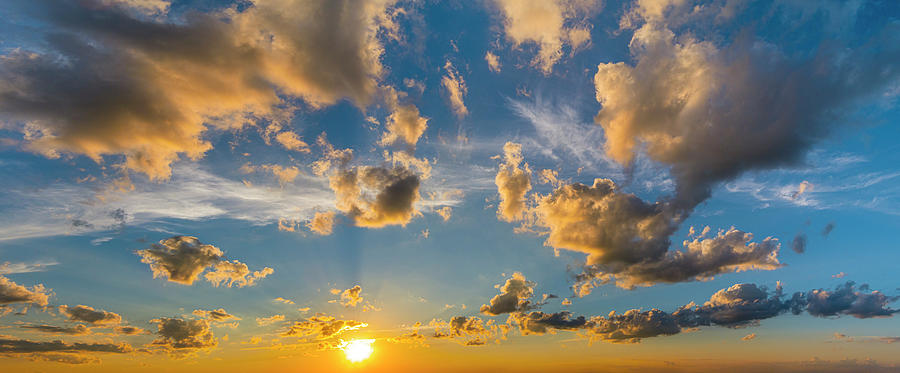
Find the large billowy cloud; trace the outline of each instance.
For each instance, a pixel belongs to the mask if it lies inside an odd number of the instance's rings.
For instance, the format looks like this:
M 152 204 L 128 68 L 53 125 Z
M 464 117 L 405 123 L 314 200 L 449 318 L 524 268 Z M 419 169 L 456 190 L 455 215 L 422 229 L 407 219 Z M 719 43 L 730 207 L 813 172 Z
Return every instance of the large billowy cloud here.
M 0 110 L 4 126 L 22 131 L 29 149 L 53 158 L 68 153 L 85 155 L 99 161 L 106 155 L 124 155 L 126 168 L 147 174 L 152 180 L 169 178 L 171 163 L 183 157 L 197 159 L 212 147 L 201 135 L 209 128 L 239 128 L 260 118 L 282 120 L 285 104 L 296 97 L 316 108 L 346 98 L 364 107 L 376 96 L 382 68 L 380 60 L 383 49 L 377 35 L 384 24 L 391 24 L 390 0 L 365 2 L 308 0 L 250 1 L 247 6 L 188 13 L 177 23 L 158 17 L 137 17 L 119 2 L 90 0 L 86 1 L 43 1 L 18 4 L 40 22 L 55 27 L 41 48 L 12 50 L 0 57 Z
M 598 11 L 601 5 L 600 0 L 495 0 L 496 5 L 499 9 L 503 20 L 503 30 L 506 37 L 514 46 L 533 45 L 537 48 L 537 54 L 530 63 L 539 68 L 546 74 L 550 74 L 555 64 L 564 56 L 565 46 L 572 53 L 588 45 L 591 40 L 591 27 L 587 19 Z
M 183 357 L 197 351 L 214 348 L 218 345 L 218 341 L 214 336 L 210 328 L 209 321 L 205 319 L 193 320 L 163 317 L 149 321 L 157 326 L 157 338 L 151 342 L 148 347 L 160 349 L 170 354 L 174 357 Z
M 169 281 L 185 285 L 192 285 L 205 270 L 212 269 L 203 276 L 214 286 L 224 285 L 241 287 L 254 285 L 257 281 L 274 272 L 271 268 L 266 267 L 261 270 L 251 272 L 247 265 L 236 260 L 230 261 L 226 260 L 223 251 L 212 245 L 201 243 L 196 237 L 184 236 L 174 236 L 152 245 L 146 249 L 136 251 L 143 263 L 149 264 L 154 277 L 163 277 Z

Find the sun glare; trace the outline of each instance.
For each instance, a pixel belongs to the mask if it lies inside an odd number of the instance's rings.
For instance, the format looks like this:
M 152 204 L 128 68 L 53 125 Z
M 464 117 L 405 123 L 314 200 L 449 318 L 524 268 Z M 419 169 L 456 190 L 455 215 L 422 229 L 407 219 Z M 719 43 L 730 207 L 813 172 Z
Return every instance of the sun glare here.
M 343 342 L 339 348 L 344 351 L 347 359 L 351 362 L 356 363 L 368 359 L 374 350 L 372 346 L 376 339 L 357 339 L 347 342 Z

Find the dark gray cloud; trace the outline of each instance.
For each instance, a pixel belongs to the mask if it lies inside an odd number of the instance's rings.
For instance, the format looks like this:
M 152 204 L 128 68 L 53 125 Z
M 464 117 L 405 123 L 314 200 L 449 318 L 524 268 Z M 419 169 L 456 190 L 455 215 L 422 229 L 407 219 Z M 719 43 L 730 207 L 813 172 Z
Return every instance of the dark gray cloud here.
M 216 347 L 219 343 L 211 331 L 208 320 L 188 320 L 176 318 L 160 318 L 149 321 L 157 326 L 157 332 L 158 338 L 151 342 L 150 346 L 156 348 L 161 348 L 173 353 L 173 356 L 181 356 L 186 353 L 201 349 L 207 349 Z
M 416 210 L 415 205 L 419 198 L 420 176 L 403 166 L 385 167 L 362 166 L 337 170 L 330 178 L 330 187 L 335 192 L 337 209 L 343 212 L 352 219 L 357 226 L 377 228 L 389 225 L 405 225 L 420 213 Z
M 737 284 L 726 289 L 722 289 L 710 297 L 709 301 L 698 307 L 691 305 L 684 306 L 673 313 L 678 320 L 678 324 L 683 327 L 691 327 L 715 325 L 734 328 L 755 325 L 761 320 L 771 318 L 786 312 L 790 309 L 790 301 L 784 301 L 781 286 L 777 287 L 775 293 L 770 295 L 766 288 L 752 284 Z
M 888 296 L 878 291 L 870 291 L 868 285 L 863 284 L 857 288 L 854 282 L 849 281 L 831 290 L 815 289 L 806 293 L 803 298 L 806 304 L 806 309 L 811 315 L 821 317 L 833 317 L 841 315 L 848 315 L 858 318 L 890 317 L 895 313 L 900 312 L 900 310 L 888 308 L 888 304 L 898 300 L 900 296 Z
M 198 309 L 193 311 L 192 313 L 197 316 L 214 322 L 222 322 L 234 320 L 239 320 L 241 319 L 229 313 L 223 308 L 212 310 L 204 310 Z
M 588 323 L 587 319 L 583 316 L 572 318 L 570 312 L 565 311 L 554 313 L 546 313 L 539 311 L 525 312 L 511 314 L 512 320 L 516 323 L 520 330 L 524 335 L 533 334 L 541 335 L 556 330 L 574 330 L 583 329 Z
M 191 286 L 205 270 L 210 269 L 204 276 L 214 287 L 223 284 L 229 287 L 236 286 L 241 287 L 254 285 L 257 280 L 264 278 L 273 272 L 272 268 L 266 267 L 259 271 L 250 271 L 247 265 L 236 260 L 229 261 L 224 258 L 224 252 L 215 246 L 201 243 L 196 237 L 184 236 L 175 236 L 159 242 L 146 249 L 136 251 L 142 262 L 150 265 L 154 277 L 165 277 L 168 281 Z
M 656 309 L 644 311 L 633 309 L 617 315 L 613 310 L 607 317 L 599 316 L 590 319 L 588 331 L 590 337 L 614 343 L 635 343 L 644 338 L 654 337 L 664 335 L 671 335 L 679 333 L 681 329 L 673 315 Z
M 34 341 L 10 338 L 0 338 L 0 353 L 9 353 L 13 354 L 30 353 L 57 352 L 94 352 L 117 353 L 127 353 L 133 350 L 131 346 L 125 343 L 118 344 L 110 343 L 67 343 L 58 340 L 54 341 Z
M 115 325 L 120 324 L 122 320 L 121 316 L 115 313 L 101 310 L 96 310 L 91 307 L 83 305 L 73 306 L 62 305 L 59 308 L 60 313 L 68 317 L 72 321 L 85 322 L 94 325 Z
M 830 222 L 823 228 L 822 233 L 822 235 L 826 237 L 832 232 L 835 227 L 835 223 L 831 222 Z

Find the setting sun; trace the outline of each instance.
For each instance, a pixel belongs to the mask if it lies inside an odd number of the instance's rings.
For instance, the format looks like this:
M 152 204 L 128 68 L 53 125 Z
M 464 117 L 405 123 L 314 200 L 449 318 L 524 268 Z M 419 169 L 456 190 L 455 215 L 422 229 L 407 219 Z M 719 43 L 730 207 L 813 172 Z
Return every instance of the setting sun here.
M 360 362 L 369 358 L 374 350 L 372 346 L 376 339 L 359 339 L 348 342 L 344 342 L 339 349 L 343 350 L 348 361 L 355 363 Z

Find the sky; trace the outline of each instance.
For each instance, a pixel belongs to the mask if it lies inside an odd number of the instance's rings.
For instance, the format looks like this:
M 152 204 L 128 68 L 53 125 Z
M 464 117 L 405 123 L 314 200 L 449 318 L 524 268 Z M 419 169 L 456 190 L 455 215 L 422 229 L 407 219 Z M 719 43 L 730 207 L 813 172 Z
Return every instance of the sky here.
M 310 372 L 684 371 L 809 372 L 900 371 L 900 286 L 895 232 L 900 228 L 900 3 L 892 1 L 710 0 L 370 0 L 11 0 L 0 7 L 0 369 L 18 372 Z

